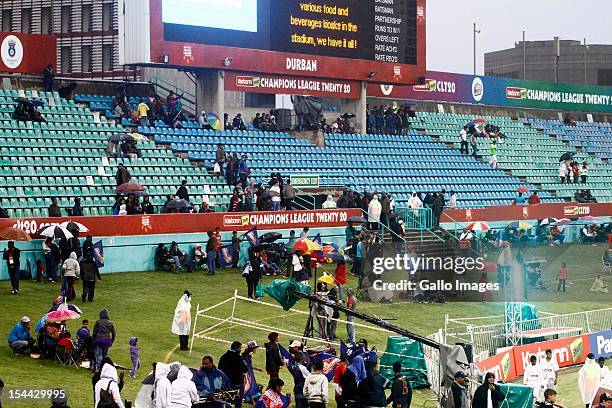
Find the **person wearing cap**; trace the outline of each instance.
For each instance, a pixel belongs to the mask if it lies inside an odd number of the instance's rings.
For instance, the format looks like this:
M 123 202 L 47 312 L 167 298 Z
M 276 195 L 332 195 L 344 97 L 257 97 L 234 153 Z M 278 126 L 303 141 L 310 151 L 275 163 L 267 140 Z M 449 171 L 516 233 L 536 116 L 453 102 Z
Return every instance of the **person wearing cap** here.
M 256 370 L 260 372 L 264 371 L 253 366 L 253 356 L 259 347 L 255 340 L 252 340 L 247 343 L 247 348 L 242 354 L 242 359 L 247 368 L 247 372 L 244 376 L 244 398 L 245 402 L 250 403 L 257 400 L 261 395 L 254 372 Z
M 269 380 L 268 387 L 262 397 L 263 408 L 287 408 L 290 403 L 290 398 L 285 397 L 281 394 L 284 383 L 282 379 L 274 377 Z
M 188 338 L 190 333 L 191 317 L 190 310 L 191 312 L 191 293 L 186 289 L 176 305 L 172 327 L 172 333 L 179 336 L 180 350 L 188 350 Z
M 446 408 L 469 408 L 469 400 L 467 388 L 467 376 L 463 371 L 459 371 L 455 373 L 453 382 L 448 390 Z
M 232 342 L 229 350 L 224 354 L 223 354 L 219 360 L 218 367 L 228 378 L 232 389 L 237 389 L 240 391 L 239 396 L 235 401 L 235 407 L 240 408 L 242 405 L 242 401 L 244 393 L 244 385 L 243 376 L 247 371 L 247 367 L 241 356 L 242 348 L 242 344 L 237 341 Z
M 483 384 L 476 389 L 472 402 L 472 408 L 499 408 L 501 403 L 505 398 L 499 386 L 495 384 L 495 375 L 489 371 L 485 376 Z
M 412 400 L 412 390 L 408 378 L 402 374 L 402 366 L 400 361 L 396 361 L 392 364 L 394 375 L 392 383 L 391 393 L 387 400 L 387 404 L 391 404 L 392 408 L 409 408 Z
M 545 386 L 545 382 L 544 373 L 541 366 L 537 363 L 537 358 L 534 354 L 530 356 L 529 363 L 525 368 L 523 377 L 523 381 L 524 385 L 528 385 L 532 388 L 535 401 L 539 402 L 543 401 L 543 393 Z
M 8 339 L 9 346 L 12 350 L 14 355 L 22 355 L 26 354 L 34 343 L 34 341 L 29 331 L 30 329 L 30 318 L 27 316 L 23 316 L 20 321 L 15 324 L 9 334 Z

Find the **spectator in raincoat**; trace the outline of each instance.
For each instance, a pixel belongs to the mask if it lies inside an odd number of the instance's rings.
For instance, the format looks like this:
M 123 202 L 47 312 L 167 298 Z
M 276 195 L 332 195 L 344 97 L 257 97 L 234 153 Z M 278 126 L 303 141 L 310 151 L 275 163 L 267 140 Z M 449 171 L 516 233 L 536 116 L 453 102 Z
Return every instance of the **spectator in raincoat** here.
M 380 218 L 382 210 L 382 206 L 378 198 L 378 195 L 374 195 L 368 206 L 368 221 L 370 224 L 370 230 L 378 230 L 379 228 Z
M 167 408 L 170 406 L 171 396 L 171 390 L 172 386 L 170 381 L 167 377 L 170 371 L 170 365 L 158 362 L 155 368 L 154 399 L 154 408 Z
M 600 367 L 596 364 L 595 357 L 592 353 L 589 353 L 583 366 L 579 372 L 578 384 L 583 403 L 588 408 L 593 400 L 598 390 L 600 381 Z
M 176 307 L 172 327 L 172 333 L 179 336 L 180 346 L 180 350 L 188 350 L 188 337 L 190 332 L 191 320 L 191 293 L 187 290 L 185 290 Z

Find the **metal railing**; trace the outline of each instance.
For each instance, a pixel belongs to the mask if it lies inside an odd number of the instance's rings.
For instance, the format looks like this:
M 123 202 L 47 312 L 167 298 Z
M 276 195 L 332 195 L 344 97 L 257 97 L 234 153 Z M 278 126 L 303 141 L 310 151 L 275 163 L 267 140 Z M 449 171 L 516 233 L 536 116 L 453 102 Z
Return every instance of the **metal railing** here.
M 316 197 L 305 191 L 295 187 L 294 188 L 297 194 L 293 202 L 295 206 L 303 210 L 312 210 L 316 209 Z
M 444 339 L 446 343 L 462 342 L 472 344 L 475 356 L 481 354 L 486 357 L 495 353 L 496 349 L 507 346 L 506 333 L 508 327 L 507 323 L 478 324 L 493 320 L 503 320 L 504 316 L 491 316 L 482 318 L 468 319 L 445 319 Z M 548 315 L 537 319 L 521 321 L 522 331 L 542 329 L 559 329 L 554 335 L 560 338 L 606 330 L 612 327 L 612 308 L 596 310 L 559 315 Z M 521 344 L 525 338 L 521 336 Z
M 431 230 L 433 225 L 433 214 L 431 208 L 426 207 L 415 209 L 403 206 L 399 206 L 395 208 L 397 212 L 405 212 L 401 217 L 404 223 L 404 230 Z
M 170 93 L 174 93 L 175 95 L 182 96 L 181 101 L 183 110 L 196 116 L 196 95 L 190 93 L 180 88 L 173 84 L 158 77 L 154 77 L 149 80 L 150 84 L 155 87 L 156 93 L 162 96 L 159 90 L 165 91 L 164 97 L 167 97 Z

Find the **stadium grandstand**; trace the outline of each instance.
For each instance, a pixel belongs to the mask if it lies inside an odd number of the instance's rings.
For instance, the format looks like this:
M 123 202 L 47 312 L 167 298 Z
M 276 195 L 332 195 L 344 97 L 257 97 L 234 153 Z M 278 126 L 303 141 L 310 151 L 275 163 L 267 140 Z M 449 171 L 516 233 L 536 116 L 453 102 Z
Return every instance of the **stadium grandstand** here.
M 612 304 L 612 87 L 587 85 L 588 50 L 585 43 L 585 86 L 477 74 L 476 54 L 473 75 L 428 70 L 430 2 L 424 0 L 380 1 L 216 0 L 14 0 L 0 3 L 0 305 L 0 338 L 0 405 L 10 407 L 17 399 L 23 406 L 147 408 L 241 406 L 248 403 L 256 408 L 320 407 L 392 407 L 530 408 L 551 406 L 558 394 L 558 407 L 607 407 L 612 398 Z M 478 27 L 474 24 L 466 50 L 476 52 Z M 584 13 L 577 13 L 582 29 L 591 29 Z M 500 18 L 483 7 L 480 13 L 493 22 Z M 458 16 L 466 6 L 446 1 Z M 514 0 L 525 7 L 540 8 L 533 2 Z M 556 38 L 558 70 L 560 41 Z

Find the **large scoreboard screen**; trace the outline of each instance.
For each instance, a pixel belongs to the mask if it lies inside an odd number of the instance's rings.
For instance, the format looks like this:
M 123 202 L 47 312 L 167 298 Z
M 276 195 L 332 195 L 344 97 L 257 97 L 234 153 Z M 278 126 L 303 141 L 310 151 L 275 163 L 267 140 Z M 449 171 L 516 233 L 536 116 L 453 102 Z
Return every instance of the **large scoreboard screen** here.
M 417 64 L 417 0 L 163 0 L 162 9 L 165 41 L 181 41 L 285 52 L 405 64 Z
M 401 84 L 417 83 L 425 74 L 426 0 L 120 0 L 125 5 L 119 30 L 125 33 L 124 61 L 125 65 L 164 64 L 181 68 L 209 68 L 233 71 L 305 76 L 325 78 Z M 142 44 L 151 44 L 149 49 Z

